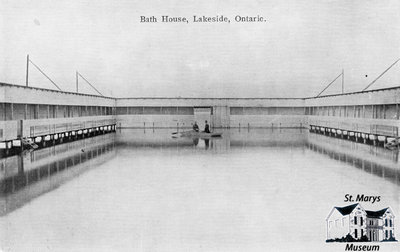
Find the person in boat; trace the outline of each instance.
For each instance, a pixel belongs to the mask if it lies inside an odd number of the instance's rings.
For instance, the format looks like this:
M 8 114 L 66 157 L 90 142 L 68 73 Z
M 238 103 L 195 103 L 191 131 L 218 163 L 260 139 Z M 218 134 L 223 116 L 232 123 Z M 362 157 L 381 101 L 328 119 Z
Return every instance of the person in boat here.
M 193 129 L 195 132 L 199 132 L 199 126 L 198 126 L 196 121 L 193 125 Z
M 206 119 L 205 123 L 205 127 L 204 132 L 206 133 L 210 133 L 210 128 L 208 123 Z

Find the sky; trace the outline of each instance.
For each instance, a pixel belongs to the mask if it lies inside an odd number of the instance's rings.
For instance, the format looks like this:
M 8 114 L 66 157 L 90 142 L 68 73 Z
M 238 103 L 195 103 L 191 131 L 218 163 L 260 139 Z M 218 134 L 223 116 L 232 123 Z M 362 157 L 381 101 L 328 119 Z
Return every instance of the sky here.
M 0 82 L 25 85 L 26 55 L 65 91 L 75 91 L 75 76 L 76 70 L 106 96 L 121 97 L 308 97 L 317 95 L 328 84 L 344 70 L 345 92 L 361 91 L 400 57 L 400 0 L 361 1 L 279 0 L 176 1 L 172 0 L 147 0 L 143 1 L 113 0 L 82 1 L 74 0 L 65 1 L 57 0 L 0 0 L 1 15 L 0 20 Z M 400 63 L 398 63 L 369 89 L 373 89 L 400 86 Z M 30 64 L 29 86 L 55 89 L 52 83 Z M 231 23 L 192 23 L 193 16 L 210 16 L 223 15 L 230 19 Z M 261 15 L 267 22 L 248 23 L 235 22 L 236 15 L 245 16 Z M 163 15 L 189 18 L 190 23 L 164 23 L 160 20 Z M 323 93 L 332 94 L 341 92 L 341 77 Z M 157 23 L 140 23 L 140 16 L 154 16 L 159 19 Z M 96 94 L 80 77 L 80 92 Z

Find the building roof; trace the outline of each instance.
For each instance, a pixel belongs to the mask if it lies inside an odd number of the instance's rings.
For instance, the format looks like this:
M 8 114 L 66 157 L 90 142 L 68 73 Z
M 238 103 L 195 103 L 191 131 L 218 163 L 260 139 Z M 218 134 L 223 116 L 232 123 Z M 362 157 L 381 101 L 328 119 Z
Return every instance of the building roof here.
M 384 209 L 377 211 L 366 211 L 367 215 L 367 217 L 376 218 L 382 217 L 384 215 L 388 208 L 384 208 Z
M 347 215 L 351 213 L 355 208 L 358 204 L 359 205 L 358 203 L 344 207 L 334 207 L 343 215 Z

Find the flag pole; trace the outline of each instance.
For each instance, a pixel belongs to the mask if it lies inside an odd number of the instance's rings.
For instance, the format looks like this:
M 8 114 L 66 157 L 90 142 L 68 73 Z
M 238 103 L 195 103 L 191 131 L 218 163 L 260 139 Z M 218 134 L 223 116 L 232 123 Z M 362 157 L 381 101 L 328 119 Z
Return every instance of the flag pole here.
M 30 62 L 29 58 L 29 54 L 27 54 L 26 70 L 26 87 L 28 87 L 29 75 L 29 60 Z

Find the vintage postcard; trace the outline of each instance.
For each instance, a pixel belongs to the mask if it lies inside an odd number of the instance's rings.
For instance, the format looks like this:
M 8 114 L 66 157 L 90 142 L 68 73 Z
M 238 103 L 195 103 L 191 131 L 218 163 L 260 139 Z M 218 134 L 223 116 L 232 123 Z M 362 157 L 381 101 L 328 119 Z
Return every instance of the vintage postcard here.
M 0 0 L 0 251 L 168 251 L 240 252 L 257 251 L 399 251 L 400 225 L 400 0 L 212 0 L 206 1 L 146 0 Z

